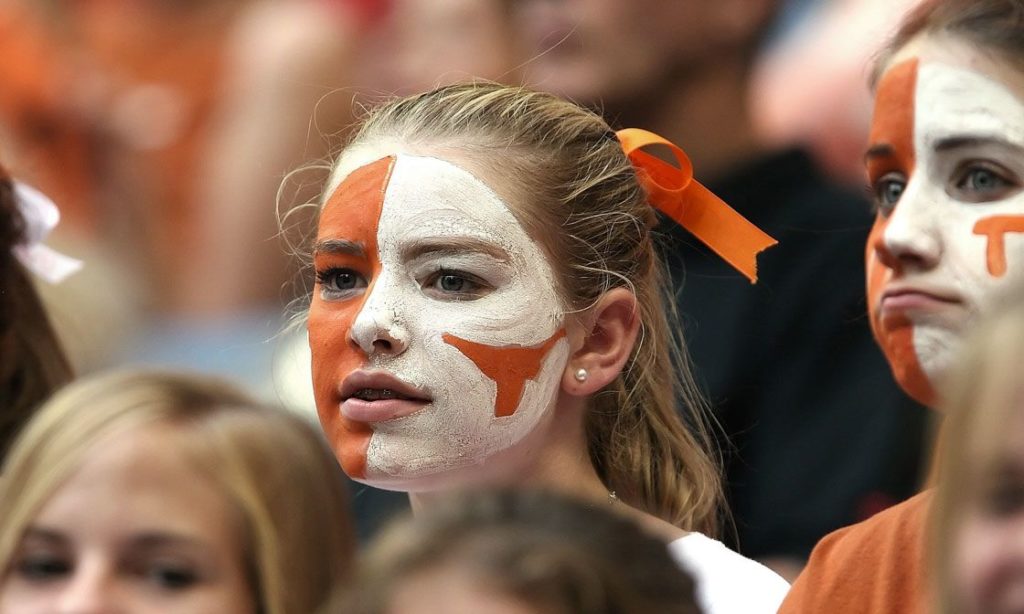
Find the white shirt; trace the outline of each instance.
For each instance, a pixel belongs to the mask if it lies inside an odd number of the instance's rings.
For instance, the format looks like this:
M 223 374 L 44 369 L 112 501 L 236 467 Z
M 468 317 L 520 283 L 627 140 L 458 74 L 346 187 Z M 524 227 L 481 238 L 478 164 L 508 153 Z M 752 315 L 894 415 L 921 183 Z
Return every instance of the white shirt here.
M 722 543 L 699 533 L 693 532 L 668 544 L 669 551 L 679 566 L 692 575 L 696 583 L 696 598 L 705 614 L 775 614 L 789 589 L 788 582 L 768 568 L 731 550 Z

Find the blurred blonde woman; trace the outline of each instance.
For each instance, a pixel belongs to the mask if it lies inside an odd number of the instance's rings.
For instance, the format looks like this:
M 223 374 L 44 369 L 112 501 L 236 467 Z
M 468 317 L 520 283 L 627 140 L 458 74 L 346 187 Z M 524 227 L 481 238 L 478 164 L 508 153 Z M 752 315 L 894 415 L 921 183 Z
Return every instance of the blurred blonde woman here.
M 933 565 L 936 570 L 934 587 L 940 603 L 936 611 L 948 613 L 997 612 L 1024 612 L 1024 376 L 1024 301 L 1016 301 L 983 325 L 971 340 L 947 391 L 948 416 L 944 429 L 940 459 L 940 483 L 933 515 Z
M 83 380 L 67 387 L 40 410 L 16 442 L 6 462 L 0 483 L 0 612 L 102 611 L 303 614 L 314 611 L 347 576 L 353 547 L 346 495 L 339 467 L 313 427 L 291 414 L 257 405 L 245 395 L 219 381 L 192 376 L 146 373 L 116 373 Z

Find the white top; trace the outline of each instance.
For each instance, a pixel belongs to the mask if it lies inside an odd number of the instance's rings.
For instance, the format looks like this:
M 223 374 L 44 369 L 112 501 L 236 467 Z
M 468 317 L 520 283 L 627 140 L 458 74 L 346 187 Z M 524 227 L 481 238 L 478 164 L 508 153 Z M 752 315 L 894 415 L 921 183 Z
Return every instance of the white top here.
M 775 614 L 789 589 L 788 582 L 768 568 L 731 550 L 722 543 L 699 533 L 695 532 L 669 543 L 669 552 L 679 565 L 696 579 L 696 599 L 705 614 Z

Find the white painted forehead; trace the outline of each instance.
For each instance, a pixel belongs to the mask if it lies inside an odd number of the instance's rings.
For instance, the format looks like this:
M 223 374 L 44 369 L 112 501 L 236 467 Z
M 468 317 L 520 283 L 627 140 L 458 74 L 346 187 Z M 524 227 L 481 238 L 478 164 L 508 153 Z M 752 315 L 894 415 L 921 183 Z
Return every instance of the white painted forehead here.
M 1024 102 L 1002 82 L 984 73 L 937 61 L 929 61 L 920 65 L 918 80 L 918 100 L 924 111 L 919 117 L 919 121 L 937 132 L 956 132 L 967 127 L 973 132 L 984 132 L 1019 142 L 1024 141 Z

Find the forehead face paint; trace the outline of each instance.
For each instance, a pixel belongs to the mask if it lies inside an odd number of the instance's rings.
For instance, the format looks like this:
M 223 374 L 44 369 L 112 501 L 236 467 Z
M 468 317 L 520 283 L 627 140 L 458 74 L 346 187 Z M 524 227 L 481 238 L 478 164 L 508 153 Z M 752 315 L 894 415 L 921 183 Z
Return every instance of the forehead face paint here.
M 463 169 L 445 160 L 401 154 L 361 166 L 340 183 L 322 211 L 315 257 L 318 281 L 310 311 L 309 331 L 313 360 L 314 390 L 321 422 L 346 472 L 355 479 L 380 487 L 404 490 L 426 490 L 473 479 L 486 472 L 501 473 L 502 465 L 551 414 L 569 353 L 554 273 L 541 247 L 528 236 L 505 203 L 488 186 Z
M 866 250 L 869 309 L 872 327 L 898 381 L 910 395 L 931 406 L 935 401 L 932 383 L 944 374 L 956 356 L 964 329 L 1012 286 L 1024 284 L 1024 199 L 1021 188 L 1024 175 L 1024 103 L 1002 83 L 983 72 L 940 61 L 915 58 L 891 67 L 880 80 L 866 166 L 880 210 Z

